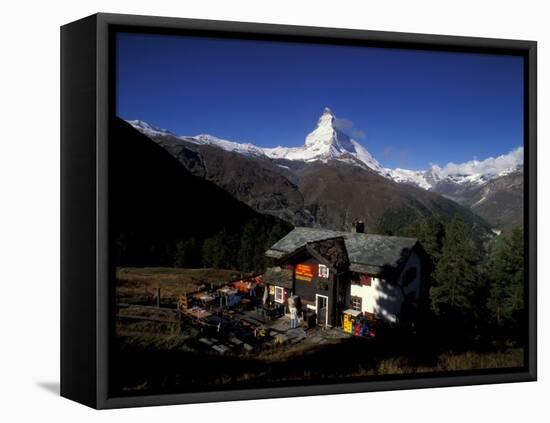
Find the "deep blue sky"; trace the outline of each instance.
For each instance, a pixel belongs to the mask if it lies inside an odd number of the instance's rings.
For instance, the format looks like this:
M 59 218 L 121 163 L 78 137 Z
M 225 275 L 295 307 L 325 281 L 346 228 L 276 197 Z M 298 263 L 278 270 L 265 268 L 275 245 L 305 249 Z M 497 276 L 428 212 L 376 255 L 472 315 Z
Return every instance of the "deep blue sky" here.
M 523 63 L 521 57 L 356 47 L 139 34 L 119 34 L 117 42 L 117 114 L 124 119 L 139 119 L 182 135 L 210 134 L 226 139 L 269 147 L 303 145 L 305 137 L 314 127 L 324 107 L 329 106 L 338 117 L 350 119 L 365 136 L 357 138 L 384 166 L 423 169 L 431 163 L 464 162 L 475 157 L 479 159 L 506 153 L 523 143 Z

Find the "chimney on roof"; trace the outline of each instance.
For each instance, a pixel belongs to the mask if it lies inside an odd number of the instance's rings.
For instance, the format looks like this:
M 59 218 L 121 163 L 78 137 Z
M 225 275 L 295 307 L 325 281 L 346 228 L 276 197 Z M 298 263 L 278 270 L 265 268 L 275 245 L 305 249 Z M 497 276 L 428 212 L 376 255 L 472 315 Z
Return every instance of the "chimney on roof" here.
M 354 219 L 354 221 L 352 223 L 352 232 L 357 233 L 365 233 L 365 226 L 364 221 L 356 219 Z

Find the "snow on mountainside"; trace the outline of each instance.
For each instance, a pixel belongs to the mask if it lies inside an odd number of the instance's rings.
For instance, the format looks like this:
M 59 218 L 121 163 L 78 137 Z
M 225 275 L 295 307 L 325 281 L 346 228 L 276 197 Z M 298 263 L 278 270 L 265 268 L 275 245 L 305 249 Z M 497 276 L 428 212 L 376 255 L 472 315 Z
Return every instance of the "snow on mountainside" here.
M 288 147 L 262 148 L 249 143 L 242 143 L 221 139 L 211 135 L 183 136 L 177 136 L 167 130 L 158 128 L 139 120 L 127 120 L 131 125 L 141 132 L 151 137 L 160 136 L 168 136 L 177 138 L 183 141 L 202 145 L 206 144 L 239 154 L 260 157 L 265 157 L 275 160 L 285 159 L 286 160 L 307 162 L 336 160 L 367 168 L 383 176 L 396 182 L 409 184 L 428 190 L 436 189 L 440 185 L 481 185 L 493 179 L 513 172 L 523 165 L 523 147 L 519 147 L 509 153 L 495 158 L 491 157 L 481 161 L 475 160 L 460 164 L 450 163 L 444 166 L 432 165 L 428 170 L 418 171 L 398 168 L 392 169 L 383 167 L 370 153 L 366 148 L 338 128 L 335 116 L 329 108 L 325 108 L 317 123 L 316 128 L 308 134 L 302 147 Z
M 146 122 L 139 120 L 127 120 L 127 122 L 139 131 L 149 136 L 158 136 L 169 135 L 173 136 L 175 135 L 168 130 L 152 126 Z
M 260 155 L 264 155 L 263 150 L 249 143 L 239 143 L 218 138 L 212 135 L 202 134 L 195 136 L 178 136 L 167 130 L 156 127 L 140 120 L 127 120 L 128 123 L 136 129 L 146 135 L 154 137 L 157 136 L 169 136 L 178 138 L 185 141 L 197 144 L 206 144 L 222 148 L 227 151 L 233 151 L 241 154 Z
M 497 177 L 504 176 L 515 171 L 523 165 L 523 147 L 519 147 L 506 154 L 501 155 L 497 157 L 491 157 L 480 161 L 475 159 L 461 164 L 449 163 L 443 167 L 432 165 L 430 171 L 432 175 L 437 175 L 439 180 L 447 180 L 459 184 L 482 184 Z
M 397 168 L 395 169 L 389 170 L 390 177 L 396 182 L 412 184 L 424 189 L 428 190 L 432 188 L 432 184 L 426 179 L 426 171 L 416 171 L 405 169 Z
M 261 148 L 257 147 L 250 143 L 239 143 L 218 138 L 211 135 L 203 134 L 193 137 L 179 137 L 193 143 L 200 144 L 206 144 L 219 147 L 225 150 L 247 155 L 263 156 L 265 154 Z
M 309 162 L 318 161 L 339 160 L 369 168 L 387 177 L 390 177 L 391 170 L 383 167 L 363 146 L 336 127 L 335 122 L 336 118 L 329 108 L 325 108 L 315 128 L 306 138 L 304 147 L 289 147 L 261 148 L 249 143 L 240 143 L 218 138 L 214 136 L 205 134 L 194 136 L 177 136 L 180 140 L 197 144 L 206 144 L 219 147 L 225 150 L 241 154 L 259 156 L 265 156 L 272 159 L 284 159 L 294 161 L 302 161 Z M 153 126 L 139 120 L 127 120 L 133 127 L 149 136 L 176 136 L 168 131 Z
M 418 186 L 422 188 L 430 190 L 434 189 L 439 192 L 442 190 L 441 185 L 470 186 L 480 186 L 496 178 L 510 174 L 517 171 L 523 167 L 523 147 L 519 147 L 506 154 L 495 157 L 490 157 L 482 161 L 476 160 L 472 160 L 461 164 L 449 163 L 442 167 L 433 164 L 427 171 L 415 171 L 404 169 L 388 169 L 391 178 L 396 182 L 407 183 Z
M 317 127 L 307 136 L 303 147 L 288 148 L 284 147 L 268 148 L 262 149 L 269 158 L 278 159 L 296 160 L 309 162 L 316 161 L 338 160 L 349 161 L 350 158 L 354 158 L 371 169 L 379 173 L 387 173 L 386 171 L 370 153 L 357 142 L 336 127 L 335 122 L 336 118 L 329 108 L 325 108 L 317 123 Z

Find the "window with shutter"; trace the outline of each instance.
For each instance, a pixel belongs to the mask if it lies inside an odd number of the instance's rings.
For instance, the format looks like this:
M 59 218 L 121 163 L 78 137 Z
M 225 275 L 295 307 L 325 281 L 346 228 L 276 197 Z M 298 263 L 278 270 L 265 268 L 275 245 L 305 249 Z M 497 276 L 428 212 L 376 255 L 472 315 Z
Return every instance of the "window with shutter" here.
M 324 278 L 328 278 L 329 276 L 329 268 L 326 266 L 322 264 L 319 264 L 318 267 L 318 276 Z
M 278 303 L 283 304 L 285 299 L 284 298 L 284 288 L 276 286 L 275 288 L 274 297 L 274 301 Z
M 361 275 L 360 278 L 360 284 L 366 286 L 371 286 L 372 280 L 371 276 L 367 275 Z
M 351 297 L 351 308 L 356 311 L 362 311 L 362 298 L 358 297 Z

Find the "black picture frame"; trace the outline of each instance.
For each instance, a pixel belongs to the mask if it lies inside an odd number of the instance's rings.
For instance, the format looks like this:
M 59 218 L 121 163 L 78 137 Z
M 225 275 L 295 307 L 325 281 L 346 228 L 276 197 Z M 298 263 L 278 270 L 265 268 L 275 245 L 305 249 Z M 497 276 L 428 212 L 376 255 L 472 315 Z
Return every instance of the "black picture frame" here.
M 537 46 L 535 41 L 525 41 L 342 29 L 111 14 L 99 13 L 68 24 L 61 28 L 61 395 L 97 409 L 314 395 L 531 381 L 537 378 L 536 268 L 537 222 L 536 174 L 537 98 Z M 526 343 L 526 367 L 520 371 L 506 372 L 501 371 L 404 377 L 395 377 L 369 382 L 224 391 L 124 397 L 110 397 L 108 387 L 110 289 L 109 285 L 108 140 L 108 127 L 113 107 L 113 34 L 119 30 L 171 34 L 190 34 L 222 37 L 390 47 L 395 48 L 477 52 L 522 55 L 525 66 L 524 89 L 525 212 L 526 260 L 527 265 L 525 296 L 528 313 L 528 339 Z

